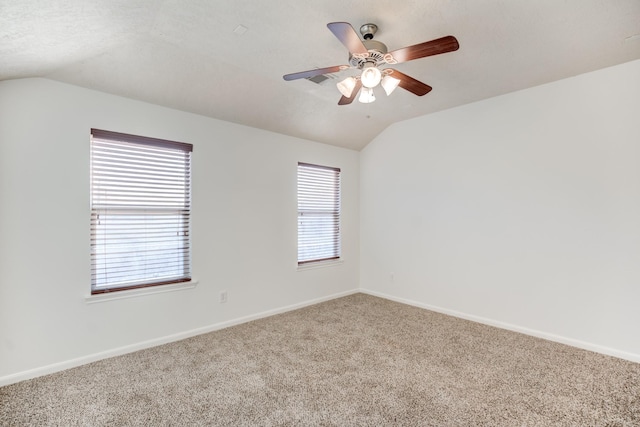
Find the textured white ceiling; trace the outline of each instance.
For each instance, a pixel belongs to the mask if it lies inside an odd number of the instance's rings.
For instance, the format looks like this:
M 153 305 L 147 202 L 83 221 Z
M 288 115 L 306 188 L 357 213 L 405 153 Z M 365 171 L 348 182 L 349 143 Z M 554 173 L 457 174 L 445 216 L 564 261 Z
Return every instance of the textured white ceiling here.
M 259 128 L 359 150 L 391 123 L 640 58 L 640 25 L 640 0 L 324 0 L 320 1 L 286 0 L 271 1 L 245 0 L 0 0 L 0 79 L 40 76 Z M 355 29 L 370 21 L 380 26 L 375 38 L 392 50 L 453 34 L 461 44 L 458 51 L 396 65 L 397 69 L 433 87 L 430 93 L 420 98 L 399 88 L 388 98 L 380 89 L 375 103 L 337 106 L 340 95 L 331 79 L 319 85 L 306 80 L 283 81 L 283 74 L 348 63 L 348 52 L 326 27 L 327 22 L 349 21 Z M 240 24 L 247 29 L 242 35 L 234 31 Z

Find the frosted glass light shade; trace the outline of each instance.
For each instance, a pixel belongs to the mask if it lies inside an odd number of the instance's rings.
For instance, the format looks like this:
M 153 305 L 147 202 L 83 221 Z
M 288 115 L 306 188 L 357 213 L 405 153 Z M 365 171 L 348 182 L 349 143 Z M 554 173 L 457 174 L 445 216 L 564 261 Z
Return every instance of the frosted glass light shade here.
M 381 84 L 384 90 L 388 97 L 396 88 L 397 88 L 400 82 L 401 81 L 388 75 L 382 79 Z
M 359 102 L 364 103 L 371 103 L 375 101 L 375 97 L 373 91 L 373 89 L 365 87 L 363 87 L 360 93 L 359 100 Z
M 337 84 L 337 87 L 341 94 L 346 97 L 349 98 L 351 97 L 356 84 L 356 79 L 353 77 L 347 77 L 347 78 Z
M 361 80 L 364 87 L 368 88 L 372 88 L 376 86 L 380 83 L 381 79 L 381 73 L 379 69 L 375 67 L 369 67 L 364 69 L 361 75 Z

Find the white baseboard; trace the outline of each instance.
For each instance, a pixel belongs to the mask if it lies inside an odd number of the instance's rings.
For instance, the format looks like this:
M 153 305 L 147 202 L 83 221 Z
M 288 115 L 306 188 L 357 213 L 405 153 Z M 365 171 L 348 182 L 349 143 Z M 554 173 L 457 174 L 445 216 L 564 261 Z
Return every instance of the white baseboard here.
M 640 364 L 640 355 L 557 335 L 539 331 L 478 316 L 468 314 L 378 292 L 365 289 L 356 289 L 266 311 L 167 336 L 141 342 L 41 367 L 5 376 L 0 378 L 0 387 L 41 376 L 50 374 L 83 365 L 93 362 L 184 339 L 259 319 L 291 311 L 334 299 L 361 292 L 367 294 L 456 317 L 536 337 L 599 353 L 635 362 Z
M 291 311 L 349 295 L 359 293 L 358 288 L 350 291 L 343 292 L 274 309 L 265 311 L 255 314 L 234 319 L 182 332 L 113 349 L 45 366 L 0 377 L 0 387 L 26 380 L 76 367 L 108 358 L 122 355 L 144 349 L 181 340 L 202 334 L 222 329 L 255 320 Z
M 360 289 L 360 292 L 374 296 L 440 313 L 471 321 L 536 337 L 582 349 L 615 357 L 638 363 L 640 363 L 640 354 L 631 353 L 622 351 L 612 348 L 557 335 L 523 327 L 516 325 L 448 309 L 431 305 L 378 292 L 364 289 Z

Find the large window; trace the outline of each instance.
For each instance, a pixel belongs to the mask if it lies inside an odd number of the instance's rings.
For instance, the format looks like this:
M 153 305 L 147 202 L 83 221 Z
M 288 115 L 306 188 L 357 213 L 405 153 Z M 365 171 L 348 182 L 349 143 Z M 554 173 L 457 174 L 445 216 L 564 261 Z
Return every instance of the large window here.
M 191 162 L 192 145 L 93 129 L 91 136 L 91 294 L 189 281 L 191 276 L 190 244 Z
M 335 259 L 340 258 L 340 169 L 303 163 L 298 163 L 298 264 Z

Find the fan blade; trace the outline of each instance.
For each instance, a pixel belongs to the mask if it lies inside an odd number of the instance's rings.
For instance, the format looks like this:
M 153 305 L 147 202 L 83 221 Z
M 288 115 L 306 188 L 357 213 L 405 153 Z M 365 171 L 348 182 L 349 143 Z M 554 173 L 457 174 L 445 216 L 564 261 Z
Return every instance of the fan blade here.
M 284 80 L 289 81 L 304 78 L 308 78 L 316 76 L 321 74 L 325 74 L 332 73 L 340 71 L 350 67 L 343 65 L 339 66 L 335 66 L 318 69 L 311 70 L 289 74 L 283 76 Z
M 408 91 L 413 93 L 418 96 L 422 96 L 426 94 L 432 90 L 432 87 L 421 82 L 413 78 L 394 69 L 387 69 L 392 71 L 390 76 L 399 80 L 400 80 L 399 86 L 404 89 Z
M 387 62 L 391 64 L 406 62 L 412 60 L 440 54 L 458 50 L 459 46 L 457 39 L 452 36 L 446 36 L 441 38 L 411 46 L 395 50 L 387 54 L 387 56 L 391 56 L 393 59 Z
M 362 86 L 362 83 L 360 79 L 358 79 L 350 97 L 348 97 L 342 96 L 338 103 L 338 105 L 347 105 L 352 103 L 355 98 L 358 94 Z
M 368 51 L 351 25 L 345 22 L 333 22 L 326 25 L 329 29 L 340 41 L 348 50 L 351 54 L 361 56 L 368 56 Z

